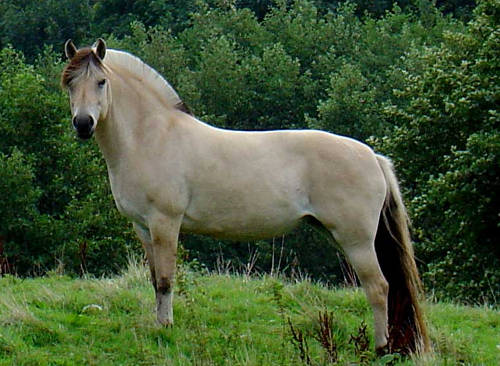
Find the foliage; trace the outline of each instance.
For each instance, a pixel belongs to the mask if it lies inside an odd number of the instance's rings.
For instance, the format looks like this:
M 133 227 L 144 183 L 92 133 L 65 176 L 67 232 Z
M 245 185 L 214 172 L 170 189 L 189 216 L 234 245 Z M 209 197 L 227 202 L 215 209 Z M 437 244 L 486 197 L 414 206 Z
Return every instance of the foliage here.
M 121 0 L 95 1 L 93 8 L 93 20 L 97 23 L 92 30 L 94 34 L 108 34 L 112 33 L 116 36 L 123 36 L 129 33 L 129 27 L 130 23 L 137 21 L 148 26 L 161 25 L 172 28 L 176 30 L 182 29 L 187 26 L 190 12 L 196 11 L 196 0 L 129 0 L 125 1 Z
M 109 46 L 133 52 L 163 74 L 199 118 L 217 126 L 245 130 L 317 128 L 369 141 L 395 161 L 414 223 L 417 256 L 421 259 L 424 278 L 438 297 L 495 302 L 499 295 L 498 210 L 498 43 L 498 0 L 482 0 L 472 15 L 468 10 L 472 1 L 436 2 L 461 19 L 473 19 L 467 24 L 441 12 L 432 1 L 271 1 L 217 0 L 163 1 L 54 1 L 10 0 L 0 2 L 0 153 L 2 201 L 0 239 L 2 246 L 0 260 L 8 259 L 20 274 L 43 273 L 59 264 L 69 273 L 105 273 L 118 270 L 126 261 L 126 253 L 139 248 L 126 222 L 115 210 L 106 175 L 105 166 L 94 142 L 84 143 L 75 140 L 70 128 L 67 98 L 59 87 L 62 47 L 65 38 L 73 38 L 78 45 L 90 44 L 98 36 L 105 36 Z M 305 273 L 336 284 L 343 279 L 342 260 L 330 245 L 308 227 L 301 227 L 289 235 L 269 241 L 233 243 L 195 236 L 181 236 L 184 246 L 212 270 L 230 260 L 233 267 L 263 271 L 275 270 L 278 262 L 284 274 Z
M 37 1 L 33 0 L 10 0 L 0 3 L 0 45 L 4 46 L 10 44 L 23 51 L 29 57 L 35 56 L 42 48 L 44 44 L 58 45 L 62 39 L 73 38 L 79 40 L 85 39 L 92 12 L 89 1 L 71 0 L 60 1 L 56 0 Z
M 130 33 L 129 25 L 133 22 L 139 22 L 147 26 L 160 26 L 178 33 L 190 27 L 193 15 L 203 13 L 203 9 L 248 9 L 261 21 L 274 12 L 278 3 L 284 10 L 293 6 L 294 0 L 252 0 L 155 0 L 151 1 L 139 0 L 88 0 L 84 1 L 68 0 L 61 1 L 51 0 L 42 1 L 32 0 L 3 0 L 0 4 L 0 49 L 10 44 L 23 52 L 30 61 L 34 60 L 39 52 L 46 46 L 51 46 L 58 50 L 66 39 L 71 38 L 79 44 L 92 42 L 99 36 L 114 34 L 115 36 L 122 37 Z M 356 0 L 313 0 L 307 7 L 311 9 L 311 5 L 322 14 L 337 12 L 344 7 L 346 3 L 351 3 L 357 17 L 367 14 L 378 18 L 382 17 L 396 5 L 404 9 L 421 11 L 428 8 L 435 9 L 430 0 L 380 0 L 376 1 Z M 462 18 L 469 18 L 476 1 L 468 0 L 455 0 L 453 1 L 437 1 L 437 6 L 447 13 L 451 13 Z M 317 39 L 312 39 L 306 50 L 315 47 Z M 309 29 L 303 29 L 305 33 L 309 33 Z
M 131 235 L 123 234 L 124 219 L 120 218 L 114 209 L 107 182 L 105 170 L 95 147 L 83 147 L 71 134 L 67 113 L 67 102 L 60 90 L 53 90 L 33 67 L 25 63 L 21 54 L 10 48 L 6 48 L 0 52 L 0 150 L 2 164 L 2 228 L 0 234 L 5 244 L 3 254 L 8 258 L 13 270 L 21 274 L 42 273 L 62 262 L 70 272 L 81 272 L 82 253 L 79 253 L 79 241 L 86 240 L 90 255 L 86 262 L 86 268 L 97 274 L 114 271 L 125 262 L 126 251 L 132 249 L 127 242 Z M 115 261 L 109 262 L 110 255 Z
M 31 223 L 38 214 L 36 207 L 37 202 L 41 192 L 36 186 L 34 173 L 31 165 L 19 150 L 13 149 L 12 153 L 8 156 L 0 152 L 0 192 L 4 192 L 0 197 L 0 217 L 2 217 L 2 225 L 0 229 L 0 258 L 2 262 L 0 273 L 11 271 L 13 266 L 18 262 L 21 255 L 26 255 L 22 250 L 26 248 L 15 248 L 18 250 L 12 250 L 12 242 L 20 241 L 24 241 L 23 234 L 28 237 L 28 232 L 32 231 L 32 227 Z
M 482 1 L 475 11 L 475 17 L 465 32 L 446 32 L 444 42 L 441 46 L 428 47 L 408 53 L 402 66 L 393 70 L 402 78 L 405 87 L 395 90 L 395 103 L 385 108 L 386 117 L 396 126 L 389 136 L 379 140 L 379 148 L 393 156 L 409 196 L 413 197 L 411 209 L 418 241 L 417 252 L 428 268 L 424 270 L 426 278 L 430 279 L 438 294 L 462 298 L 471 301 L 495 300 L 499 293 L 500 259 L 498 248 L 499 218 L 498 211 L 499 193 L 498 168 L 499 134 L 498 101 L 500 88 L 498 76 L 499 64 L 499 18 L 500 4 L 496 1 Z
M 316 128 L 334 131 L 339 134 L 349 136 L 361 140 L 365 140 L 373 134 L 380 136 L 384 126 L 381 122 L 381 113 L 380 103 L 377 99 L 377 89 L 373 88 L 369 80 L 363 76 L 359 66 L 351 64 L 343 64 L 338 71 L 331 74 L 330 85 L 328 92 L 328 99 L 319 103 L 318 107 L 319 119 L 309 119 L 309 125 Z
M 500 249 L 498 245 L 498 237 L 500 233 L 499 218 L 500 197 L 498 193 L 500 189 L 500 134 L 496 131 L 474 133 L 467 140 L 466 149 L 458 151 L 454 146 L 450 155 L 444 158 L 447 165 L 447 172 L 429 180 L 426 191 L 416 199 L 416 220 L 424 223 L 425 230 L 422 234 L 421 258 L 426 260 L 428 267 L 425 276 L 430 282 L 438 297 L 459 298 L 466 299 L 473 303 L 494 302 L 500 291 Z M 431 216 L 427 212 L 439 213 Z M 433 228 L 431 233 L 428 228 Z

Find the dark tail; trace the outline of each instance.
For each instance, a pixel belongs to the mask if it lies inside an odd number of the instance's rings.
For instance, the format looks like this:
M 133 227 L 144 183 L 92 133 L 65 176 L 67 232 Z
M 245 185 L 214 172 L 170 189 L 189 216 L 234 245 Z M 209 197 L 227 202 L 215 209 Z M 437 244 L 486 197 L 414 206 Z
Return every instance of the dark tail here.
M 391 161 L 381 155 L 377 155 L 378 162 L 384 174 L 388 188 L 386 199 L 382 212 L 375 241 L 376 253 L 383 273 L 389 284 L 388 307 L 388 317 L 389 331 L 388 348 L 389 352 L 397 352 L 405 354 L 425 352 L 429 350 L 429 340 L 426 327 L 418 301 L 422 294 L 422 286 L 416 265 L 408 226 L 409 221 Z

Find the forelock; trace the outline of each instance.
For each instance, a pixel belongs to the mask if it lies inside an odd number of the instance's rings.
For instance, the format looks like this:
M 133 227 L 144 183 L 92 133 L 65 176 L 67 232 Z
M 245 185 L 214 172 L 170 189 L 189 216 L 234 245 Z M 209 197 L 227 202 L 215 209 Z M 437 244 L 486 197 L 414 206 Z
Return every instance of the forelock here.
M 72 81 L 76 78 L 84 73 L 89 71 L 91 67 L 95 67 L 103 71 L 104 66 L 101 60 L 97 56 L 91 48 L 83 48 L 77 51 L 77 52 L 64 69 L 62 73 L 61 80 L 61 85 L 65 88 L 71 85 Z

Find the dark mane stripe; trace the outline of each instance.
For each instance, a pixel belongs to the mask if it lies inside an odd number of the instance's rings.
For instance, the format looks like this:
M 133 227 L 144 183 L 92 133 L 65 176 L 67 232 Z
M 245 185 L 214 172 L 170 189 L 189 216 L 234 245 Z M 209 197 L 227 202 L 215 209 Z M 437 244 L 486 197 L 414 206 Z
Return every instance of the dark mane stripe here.
M 190 109 L 186 104 L 185 102 L 181 101 L 175 105 L 175 108 L 189 115 L 193 115 L 193 114 Z
M 94 52 L 91 48 L 83 48 L 77 51 L 77 52 L 64 69 L 61 78 L 61 85 L 65 88 L 69 86 L 74 78 L 78 76 L 82 71 L 82 69 L 87 69 L 91 65 L 95 66 L 101 69 L 103 68 L 103 63 Z

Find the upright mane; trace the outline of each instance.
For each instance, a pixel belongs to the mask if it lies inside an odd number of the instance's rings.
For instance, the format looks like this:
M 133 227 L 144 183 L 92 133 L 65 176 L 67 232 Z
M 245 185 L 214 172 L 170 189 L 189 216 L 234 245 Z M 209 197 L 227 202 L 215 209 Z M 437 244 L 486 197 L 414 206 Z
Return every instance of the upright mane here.
M 126 52 L 112 49 L 107 49 L 103 62 L 105 66 L 122 68 L 135 75 L 140 79 L 147 83 L 149 87 L 156 91 L 160 95 L 165 96 L 168 104 L 173 107 L 189 114 L 192 114 L 187 107 L 170 84 L 159 73 L 136 56 Z
M 75 55 L 70 62 L 65 68 L 62 75 L 61 83 L 64 88 L 72 84 L 70 83 L 82 74 L 90 71 L 93 67 L 101 69 L 115 68 L 127 70 L 131 74 L 137 76 L 138 79 L 143 81 L 159 95 L 163 95 L 170 106 L 186 113 L 191 114 L 191 112 L 170 84 L 155 70 L 137 57 L 127 52 L 112 49 L 108 49 L 103 60 L 98 57 L 93 48 L 84 48 L 77 51 Z
M 164 95 L 169 105 L 186 113 L 191 114 L 188 108 L 178 95 L 171 85 L 155 70 L 137 57 L 129 53 L 122 51 L 111 49 L 107 49 L 103 62 L 105 66 L 121 68 L 125 69 L 149 85 L 148 86 L 154 90 L 160 95 Z

